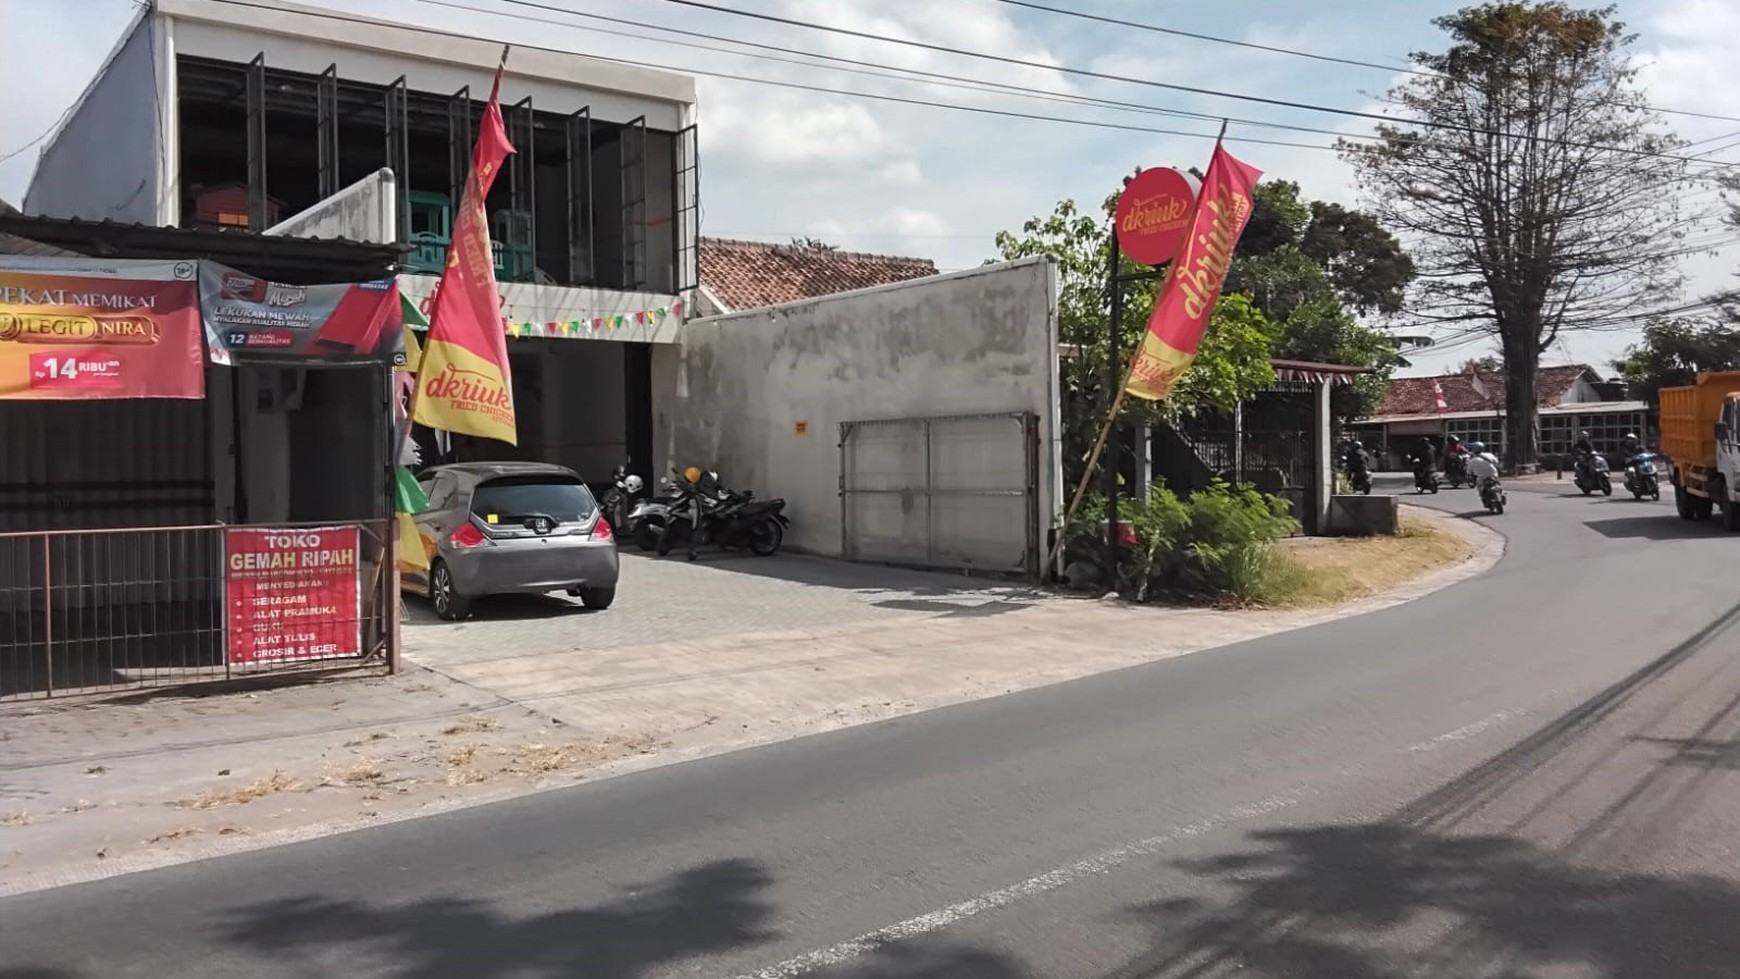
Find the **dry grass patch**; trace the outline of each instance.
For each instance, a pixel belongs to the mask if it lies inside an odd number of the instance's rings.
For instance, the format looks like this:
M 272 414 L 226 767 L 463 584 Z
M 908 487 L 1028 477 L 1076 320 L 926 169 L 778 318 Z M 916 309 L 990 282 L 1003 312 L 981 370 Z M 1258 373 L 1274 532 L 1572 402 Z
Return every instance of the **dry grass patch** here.
M 372 733 L 349 740 L 344 743 L 344 747 L 358 747 L 366 744 L 383 740 L 390 736 L 385 732 L 372 732 Z
M 475 768 L 456 768 L 448 773 L 446 780 L 447 784 L 451 786 L 460 787 L 480 783 L 489 779 L 488 773 Z
M 62 808 L 62 813 L 75 813 L 87 811 L 96 808 L 98 804 L 92 801 L 80 799 Z
M 278 793 L 300 790 L 303 786 L 301 782 L 280 772 L 258 780 L 248 785 L 230 789 L 206 791 L 176 803 L 176 807 L 190 809 L 210 809 L 228 805 L 241 805 Z
M 342 768 L 329 770 L 323 778 L 324 785 L 359 786 L 377 784 L 384 780 L 385 773 L 379 762 L 368 758 L 358 758 L 349 765 Z
M 571 769 L 596 754 L 596 750 L 581 744 L 554 745 L 536 744 L 526 744 L 515 747 L 510 768 L 514 773 L 530 776 L 554 773 Z
M 148 845 L 174 841 L 188 837 L 201 832 L 199 828 L 189 827 L 170 830 L 156 835 L 144 841 Z
M 1410 582 L 1463 561 L 1473 552 L 1471 546 L 1461 536 L 1417 519 L 1402 518 L 1399 534 L 1393 537 L 1347 538 L 1302 538 L 1286 541 L 1273 552 L 1274 564 L 1264 583 L 1263 605 L 1290 608 L 1322 608 L 1358 600 Z
M 23 827 L 31 824 L 32 818 L 28 811 L 21 810 L 10 813 L 0 820 L 0 824 L 9 827 Z
M 444 730 L 443 734 L 451 736 L 472 733 L 482 733 L 496 731 L 502 726 L 494 719 L 478 716 L 470 716 Z
M 470 745 L 452 750 L 447 757 L 448 766 L 461 767 L 468 766 L 474 763 L 479 749 L 477 745 Z

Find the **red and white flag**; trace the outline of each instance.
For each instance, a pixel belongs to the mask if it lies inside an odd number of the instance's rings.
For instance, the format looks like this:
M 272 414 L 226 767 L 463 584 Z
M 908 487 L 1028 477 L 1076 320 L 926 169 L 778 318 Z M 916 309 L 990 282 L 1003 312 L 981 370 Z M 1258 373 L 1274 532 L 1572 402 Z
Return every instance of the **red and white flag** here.
M 1433 379 L 1433 391 L 1436 403 L 1436 409 L 1439 415 L 1443 415 L 1448 411 L 1448 405 L 1440 383 L 1437 379 Z

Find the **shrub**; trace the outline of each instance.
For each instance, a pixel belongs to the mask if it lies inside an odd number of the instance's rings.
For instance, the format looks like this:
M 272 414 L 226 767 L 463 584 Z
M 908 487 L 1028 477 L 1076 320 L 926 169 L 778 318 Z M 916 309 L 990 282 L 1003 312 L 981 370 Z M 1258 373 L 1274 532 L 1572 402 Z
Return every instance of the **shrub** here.
M 1271 545 L 1297 528 L 1285 501 L 1248 488 L 1231 488 L 1220 481 L 1183 499 L 1161 484 L 1154 483 L 1146 500 L 1120 501 L 1120 521 L 1130 523 L 1135 540 L 1125 556 L 1126 571 L 1138 601 L 1146 601 L 1155 590 L 1252 601 L 1262 597 L 1267 579 L 1280 570 Z M 1086 498 L 1065 531 L 1068 541 L 1087 547 L 1102 547 L 1106 509 L 1104 497 Z

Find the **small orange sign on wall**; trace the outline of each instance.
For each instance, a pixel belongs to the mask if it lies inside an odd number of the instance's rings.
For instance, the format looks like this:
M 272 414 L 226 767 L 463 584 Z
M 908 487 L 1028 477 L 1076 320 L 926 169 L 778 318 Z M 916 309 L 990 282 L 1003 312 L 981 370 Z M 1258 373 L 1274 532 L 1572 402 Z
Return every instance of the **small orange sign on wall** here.
M 795 434 L 800 436 L 807 435 L 808 429 L 808 423 L 804 420 L 799 420 L 794 423 L 794 430 Z

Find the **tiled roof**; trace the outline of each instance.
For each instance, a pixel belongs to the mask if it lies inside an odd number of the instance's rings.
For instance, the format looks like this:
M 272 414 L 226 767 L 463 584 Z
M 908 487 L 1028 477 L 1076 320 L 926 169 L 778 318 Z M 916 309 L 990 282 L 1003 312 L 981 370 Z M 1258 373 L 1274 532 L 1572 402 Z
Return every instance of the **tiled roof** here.
M 701 282 L 731 311 L 745 310 L 911 280 L 938 274 L 932 260 L 839 251 L 772 243 L 702 237 L 699 242 L 698 256 Z
M 1506 406 L 1505 373 L 1482 371 L 1431 377 L 1396 378 L 1391 380 L 1375 414 L 1379 416 L 1414 415 L 1433 415 L 1438 413 L 1437 395 L 1432 382 L 1438 382 L 1449 412 L 1498 411 Z M 1546 407 L 1560 404 L 1571 391 L 1578 379 L 1593 372 L 1586 364 L 1542 367 L 1538 372 L 1537 406 Z

